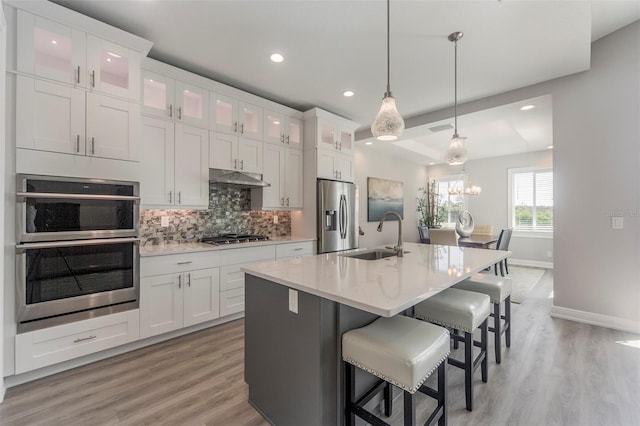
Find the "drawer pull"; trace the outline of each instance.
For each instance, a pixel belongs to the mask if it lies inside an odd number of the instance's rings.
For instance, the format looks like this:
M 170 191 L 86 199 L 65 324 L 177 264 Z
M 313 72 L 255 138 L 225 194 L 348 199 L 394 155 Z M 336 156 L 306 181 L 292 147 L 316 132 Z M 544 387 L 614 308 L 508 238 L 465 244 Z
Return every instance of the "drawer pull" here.
M 79 338 L 74 340 L 74 343 L 78 343 L 84 341 L 92 340 L 96 338 L 98 336 L 92 335 L 94 336 L 91 336 L 83 338 Z
M 193 263 L 193 261 L 186 261 L 182 262 L 177 262 L 178 265 L 184 265 Z
M 296 248 L 292 251 L 299 251 L 303 250 L 303 249 L 301 246 L 300 248 Z

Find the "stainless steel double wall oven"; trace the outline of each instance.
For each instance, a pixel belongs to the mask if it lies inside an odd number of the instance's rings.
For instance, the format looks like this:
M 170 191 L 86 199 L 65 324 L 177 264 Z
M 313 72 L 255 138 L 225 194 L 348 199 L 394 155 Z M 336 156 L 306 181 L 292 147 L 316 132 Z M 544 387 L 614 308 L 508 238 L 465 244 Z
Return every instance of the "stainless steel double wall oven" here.
M 17 209 L 16 282 L 18 331 L 21 332 L 138 307 L 139 287 L 139 185 L 135 182 L 129 182 L 27 175 L 17 175 Z

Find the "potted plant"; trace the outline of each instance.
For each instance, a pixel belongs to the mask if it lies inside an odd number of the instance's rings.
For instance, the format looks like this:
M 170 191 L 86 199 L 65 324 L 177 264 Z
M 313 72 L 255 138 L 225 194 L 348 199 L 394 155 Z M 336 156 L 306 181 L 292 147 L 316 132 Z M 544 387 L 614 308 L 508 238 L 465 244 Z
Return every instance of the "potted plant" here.
M 418 216 L 418 226 L 426 226 L 430 228 L 436 228 L 440 227 L 441 217 L 441 204 L 440 195 L 436 192 L 437 185 L 435 179 L 427 182 L 426 187 L 417 188 L 419 195 L 417 198 L 417 210 L 420 214 Z

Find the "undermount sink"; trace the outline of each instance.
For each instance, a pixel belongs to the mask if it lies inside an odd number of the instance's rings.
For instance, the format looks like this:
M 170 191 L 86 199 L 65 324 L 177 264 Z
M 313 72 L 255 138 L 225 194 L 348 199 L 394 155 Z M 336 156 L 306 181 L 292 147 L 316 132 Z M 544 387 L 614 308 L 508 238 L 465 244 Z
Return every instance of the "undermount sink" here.
M 389 257 L 396 256 L 396 252 L 394 250 L 386 249 L 373 249 L 371 250 L 361 251 L 353 253 L 340 254 L 340 256 L 348 257 L 365 260 L 377 260 Z M 404 253 L 408 253 L 406 250 Z

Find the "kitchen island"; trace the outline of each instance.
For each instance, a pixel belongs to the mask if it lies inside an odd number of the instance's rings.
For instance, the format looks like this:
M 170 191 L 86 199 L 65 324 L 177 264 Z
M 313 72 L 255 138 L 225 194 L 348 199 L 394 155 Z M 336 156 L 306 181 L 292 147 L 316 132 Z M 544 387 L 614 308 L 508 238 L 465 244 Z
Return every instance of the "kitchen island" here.
M 249 265 L 243 268 L 245 274 L 245 380 L 249 387 L 249 402 L 273 424 L 282 425 L 343 424 L 341 337 L 344 332 L 367 324 L 379 317 L 401 314 L 415 305 L 477 272 L 507 257 L 511 252 L 493 250 L 406 243 L 404 257 L 394 256 L 376 260 L 365 260 L 344 256 L 367 251 L 363 250 L 327 254 Z M 372 380 L 358 370 L 358 393 Z

